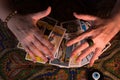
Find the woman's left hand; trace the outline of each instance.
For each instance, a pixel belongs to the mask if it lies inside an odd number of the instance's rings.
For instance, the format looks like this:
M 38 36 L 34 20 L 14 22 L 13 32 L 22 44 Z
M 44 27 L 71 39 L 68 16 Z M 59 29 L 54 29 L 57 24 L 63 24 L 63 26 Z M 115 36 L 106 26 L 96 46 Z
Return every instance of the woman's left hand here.
M 89 39 L 93 40 L 93 45 L 90 46 L 88 43 L 89 42 L 85 42 L 78 46 L 72 53 L 71 58 L 72 58 L 76 55 L 81 52 L 82 53 L 78 56 L 77 61 L 78 62 L 79 62 L 88 55 L 92 52 L 94 52 L 94 53 L 90 61 L 90 66 L 92 66 L 93 65 L 95 60 L 98 59 L 98 58 L 101 54 L 102 51 L 106 45 L 119 31 L 117 24 L 116 18 L 115 20 L 109 19 L 100 19 L 100 18 L 88 15 L 79 15 L 75 13 L 74 12 L 74 16 L 79 19 L 86 20 L 92 20 L 96 23 L 94 23 L 97 27 L 96 29 L 92 29 L 91 31 L 86 32 L 74 39 L 69 41 L 67 44 L 67 46 L 70 46 L 80 41 L 89 37 L 92 37 Z

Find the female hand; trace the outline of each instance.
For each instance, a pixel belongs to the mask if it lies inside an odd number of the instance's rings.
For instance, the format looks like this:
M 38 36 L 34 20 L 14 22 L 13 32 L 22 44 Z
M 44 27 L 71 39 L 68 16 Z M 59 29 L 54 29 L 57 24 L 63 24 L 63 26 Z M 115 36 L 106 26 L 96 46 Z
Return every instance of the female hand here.
M 94 24 L 97 28 L 91 30 L 87 32 L 86 32 L 74 39 L 69 41 L 67 44 L 67 46 L 70 46 L 80 41 L 89 37 L 90 37 L 93 42 L 93 45 L 90 46 L 88 43 L 89 42 L 85 42 L 77 47 L 72 53 L 71 59 L 72 58 L 76 55 L 81 52 L 82 53 L 78 56 L 77 61 L 78 62 L 79 62 L 88 55 L 92 52 L 94 52 L 94 53 L 90 61 L 90 66 L 92 66 L 95 60 L 99 58 L 98 57 L 102 54 L 101 53 L 107 43 L 118 33 L 120 29 L 119 30 L 118 24 L 116 19 L 112 20 L 114 19 L 101 19 L 97 17 L 88 15 L 79 15 L 75 13 L 74 14 L 74 15 L 76 18 L 89 21 L 89 20 L 93 20 L 94 22 Z
M 34 14 L 24 15 L 26 16 L 18 15 L 14 16 L 8 23 L 8 26 L 9 28 L 14 34 L 20 42 L 27 53 L 29 53 L 30 57 L 32 58 L 35 63 L 36 61 L 35 56 L 39 56 L 40 57 L 46 62 L 47 62 L 47 60 L 46 56 L 50 56 L 48 57 L 53 58 L 53 56 L 51 52 L 53 48 L 53 46 L 49 41 L 44 38 L 43 34 L 41 34 L 41 33 L 36 26 L 36 22 L 40 19 L 44 17 L 45 17 L 50 14 L 51 10 L 51 7 L 48 7 L 48 9 L 42 12 L 39 12 Z

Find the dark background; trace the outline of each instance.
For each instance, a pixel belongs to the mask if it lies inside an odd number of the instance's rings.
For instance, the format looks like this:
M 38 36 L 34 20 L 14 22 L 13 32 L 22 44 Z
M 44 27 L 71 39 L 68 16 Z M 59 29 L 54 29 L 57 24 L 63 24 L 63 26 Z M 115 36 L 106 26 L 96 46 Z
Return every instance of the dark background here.
M 110 12 L 112 9 L 116 1 L 117 0 L 9 0 L 11 10 L 12 9 L 14 9 L 18 11 L 20 15 L 21 14 L 25 15 L 23 14 L 33 13 L 44 10 L 49 6 L 53 7 L 52 8 L 52 11 L 50 15 L 52 17 L 60 21 L 63 21 L 75 19 L 73 15 L 73 11 L 74 12 L 85 14 L 89 14 L 98 16 L 102 18 L 105 18 L 110 16 Z

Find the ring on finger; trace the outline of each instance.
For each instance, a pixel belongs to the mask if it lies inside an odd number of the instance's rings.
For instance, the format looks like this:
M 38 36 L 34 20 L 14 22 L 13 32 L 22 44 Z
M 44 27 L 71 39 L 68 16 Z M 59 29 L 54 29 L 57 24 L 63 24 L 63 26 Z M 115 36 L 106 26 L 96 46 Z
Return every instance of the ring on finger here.
M 89 46 L 93 46 L 94 45 L 94 41 L 90 38 L 87 38 L 86 41 L 89 45 Z

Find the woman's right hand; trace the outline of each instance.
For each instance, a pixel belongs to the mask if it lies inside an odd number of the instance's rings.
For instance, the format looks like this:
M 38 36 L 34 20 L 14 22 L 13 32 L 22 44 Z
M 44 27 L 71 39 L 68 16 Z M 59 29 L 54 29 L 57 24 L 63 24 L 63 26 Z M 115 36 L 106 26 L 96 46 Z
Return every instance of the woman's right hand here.
M 9 28 L 14 34 L 20 42 L 27 53 L 29 53 L 30 57 L 32 58 L 35 63 L 36 61 L 35 55 L 36 56 L 40 57 L 46 62 L 48 61 L 46 57 L 47 56 L 48 56 L 53 59 L 52 50 L 53 50 L 53 46 L 49 41 L 45 39 L 43 35 L 38 29 L 36 26 L 36 22 L 40 19 L 44 17 L 45 17 L 50 14 L 51 10 L 51 7 L 48 7 L 48 9 L 42 12 L 34 13 L 36 14 L 31 14 L 23 16 L 21 15 L 17 15 L 10 19 L 9 23 L 8 21 L 8 26 Z

